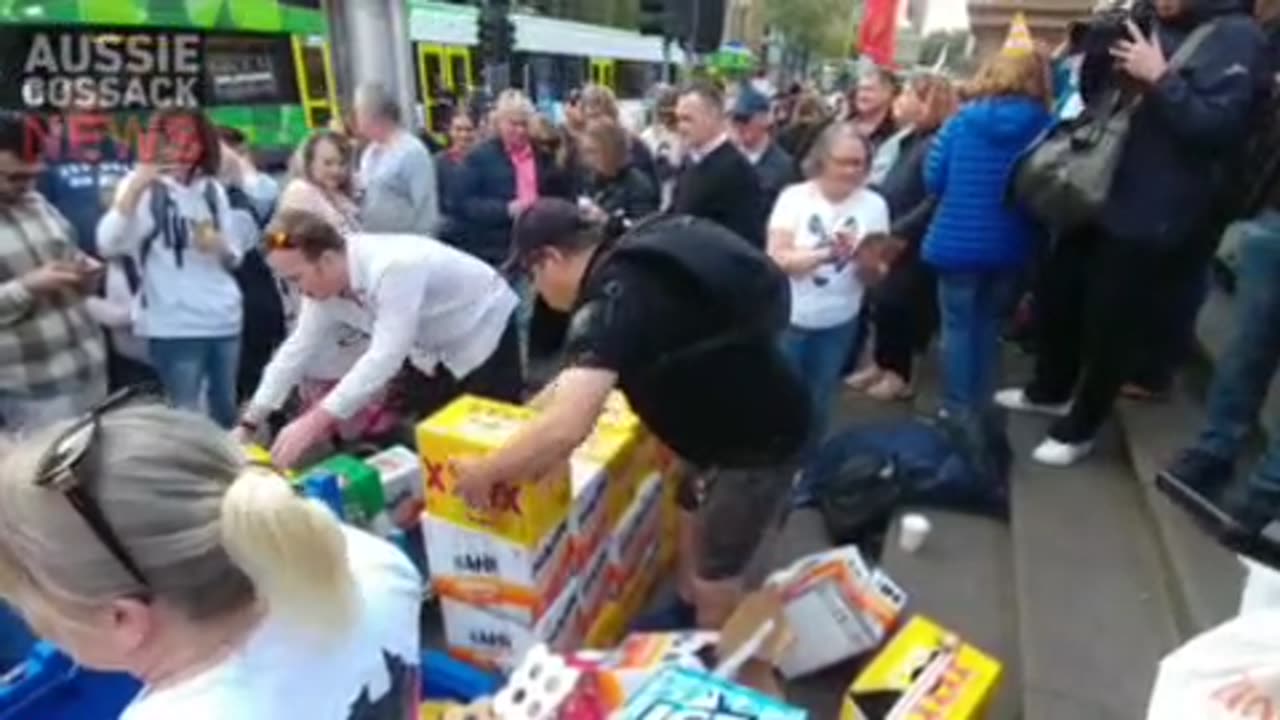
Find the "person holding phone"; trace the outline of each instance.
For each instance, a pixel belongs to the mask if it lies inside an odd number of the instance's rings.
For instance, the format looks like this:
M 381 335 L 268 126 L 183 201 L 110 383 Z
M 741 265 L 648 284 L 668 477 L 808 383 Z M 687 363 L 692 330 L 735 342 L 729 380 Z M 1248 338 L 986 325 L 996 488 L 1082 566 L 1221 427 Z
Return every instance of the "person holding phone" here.
M 102 265 L 78 249 L 70 222 L 34 188 L 42 170 L 39 150 L 30 147 L 25 116 L 19 113 L 0 112 L 0 425 L 7 430 L 32 429 L 79 414 L 100 400 L 107 391 L 106 352 L 103 336 L 88 311 L 86 300 L 101 279 Z

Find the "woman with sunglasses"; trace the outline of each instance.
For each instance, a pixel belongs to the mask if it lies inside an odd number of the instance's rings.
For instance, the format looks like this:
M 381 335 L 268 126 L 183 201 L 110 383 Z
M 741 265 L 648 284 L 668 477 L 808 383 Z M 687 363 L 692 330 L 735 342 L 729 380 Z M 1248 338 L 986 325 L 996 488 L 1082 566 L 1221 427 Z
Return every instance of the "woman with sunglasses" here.
M 391 392 L 391 404 L 401 416 L 414 421 L 427 416 L 461 394 L 468 393 L 519 403 L 523 390 L 521 355 L 516 321 L 517 296 L 502 275 L 481 260 L 435 239 L 418 235 L 344 233 L 316 215 L 295 210 L 279 213 L 266 235 L 267 260 L 277 275 L 301 292 L 303 300 L 295 328 L 265 370 L 262 382 L 240 421 L 240 435 L 253 435 L 273 411 L 279 409 L 300 381 L 312 355 L 345 329 L 359 330 L 370 335 L 369 346 L 320 403 L 284 428 L 272 446 L 272 458 L 282 467 L 292 467 L 335 427 L 365 409 L 385 387 Z
M 121 717 L 125 720 L 200 718 L 344 720 L 355 717 L 408 717 L 416 694 L 421 579 L 406 558 L 387 543 L 339 523 L 322 505 L 299 497 L 274 470 L 247 465 L 242 449 L 225 433 L 201 416 L 152 404 L 129 404 L 119 395 L 80 420 L 63 423 L 5 449 L 6 472 L 0 479 L 0 593 L 38 632 L 90 668 L 134 674 L 145 686 Z

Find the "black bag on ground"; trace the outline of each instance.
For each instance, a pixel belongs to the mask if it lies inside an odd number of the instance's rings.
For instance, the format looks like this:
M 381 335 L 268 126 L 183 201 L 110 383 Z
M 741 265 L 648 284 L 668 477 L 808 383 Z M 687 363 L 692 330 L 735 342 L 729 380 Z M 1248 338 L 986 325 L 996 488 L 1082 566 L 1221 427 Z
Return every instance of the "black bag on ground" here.
M 916 419 L 854 426 L 838 433 L 821 446 L 805 470 L 804 485 L 820 510 L 832 539 L 839 544 L 856 543 L 883 532 L 896 509 L 903 505 L 928 505 L 1003 517 L 1007 516 L 1008 478 L 1012 454 L 1005 430 L 1005 415 L 994 410 L 981 417 L 941 417 L 936 420 Z

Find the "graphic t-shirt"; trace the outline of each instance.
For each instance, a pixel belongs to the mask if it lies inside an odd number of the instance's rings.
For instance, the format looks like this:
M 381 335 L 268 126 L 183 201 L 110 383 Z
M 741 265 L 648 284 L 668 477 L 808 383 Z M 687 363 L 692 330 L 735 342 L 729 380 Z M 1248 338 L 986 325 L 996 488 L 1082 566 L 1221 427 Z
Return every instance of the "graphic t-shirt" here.
M 848 232 L 859 242 L 869 234 L 889 232 L 889 216 L 887 204 L 880 195 L 870 189 L 860 189 L 835 204 L 825 197 L 813 181 L 789 186 L 779 197 L 770 218 L 768 229 L 790 231 L 796 249 L 814 249 L 828 247 L 836 241 L 838 232 Z M 808 329 L 823 329 L 833 327 L 852 320 L 860 310 L 864 289 L 850 262 L 833 262 L 821 265 L 806 275 L 792 277 L 792 325 Z
M 309 720 L 410 720 L 417 717 L 419 689 L 419 610 L 422 580 L 399 549 L 360 531 L 344 527 L 349 561 L 363 606 L 342 637 L 321 646 L 290 624 L 286 613 L 268 615 L 239 651 L 214 667 L 177 685 L 157 690 L 144 689 L 122 715 L 122 720 L 278 720 L 284 718 L 305 718 Z

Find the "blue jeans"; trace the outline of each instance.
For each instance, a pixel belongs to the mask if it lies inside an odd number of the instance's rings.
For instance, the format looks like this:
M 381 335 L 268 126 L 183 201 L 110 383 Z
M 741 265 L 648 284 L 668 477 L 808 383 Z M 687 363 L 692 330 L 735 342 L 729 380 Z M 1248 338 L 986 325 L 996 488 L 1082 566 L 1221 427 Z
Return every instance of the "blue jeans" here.
M 943 381 L 943 409 L 956 415 L 968 413 L 979 414 L 991 403 L 999 378 L 1001 324 L 1014 299 L 1018 284 L 1019 273 L 1009 270 L 973 271 L 957 272 L 940 270 L 938 276 L 938 292 L 941 321 L 941 353 Z
M 810 434 L 814 443 L 818 442 L 824 437 L 834 403 L 838 395 L 843 366 L 850 347 L 857 331 L 858 323 L 856 319 L 830 328 L 810 329 L 792 326 L 784 332 L 782 340 L 783 351 L 807 386 L 811 395 L 814 416 Z
M 200 394 L 204 388 L 209 415 L 218 423 L 228 429 L 234 426 L 237 419 L 236 385 L 240 347 L 240 337 L 198 338 L 150 339 L 148 350 L 151 362 L 171 402 L 177 407 L 197 411 L 201 409 Z
M 1197 441 L 1197 449 L 1224 459 L 1233 460 L 1239 455 L 1264 402 L 1272 378 L 1280 361 L 1280 213 L 1267 211 L 1253 219 L 1239 224 L 1235 229 L 1241 232 L 1235 325 L 1235 333 L 1215 372 L 1208 397 L 1208 423 Z M 1249 481 L 1259 489 L 1280 492 L 1280 445 L 1279 441 L 1272 443 L 1251 476 Z

